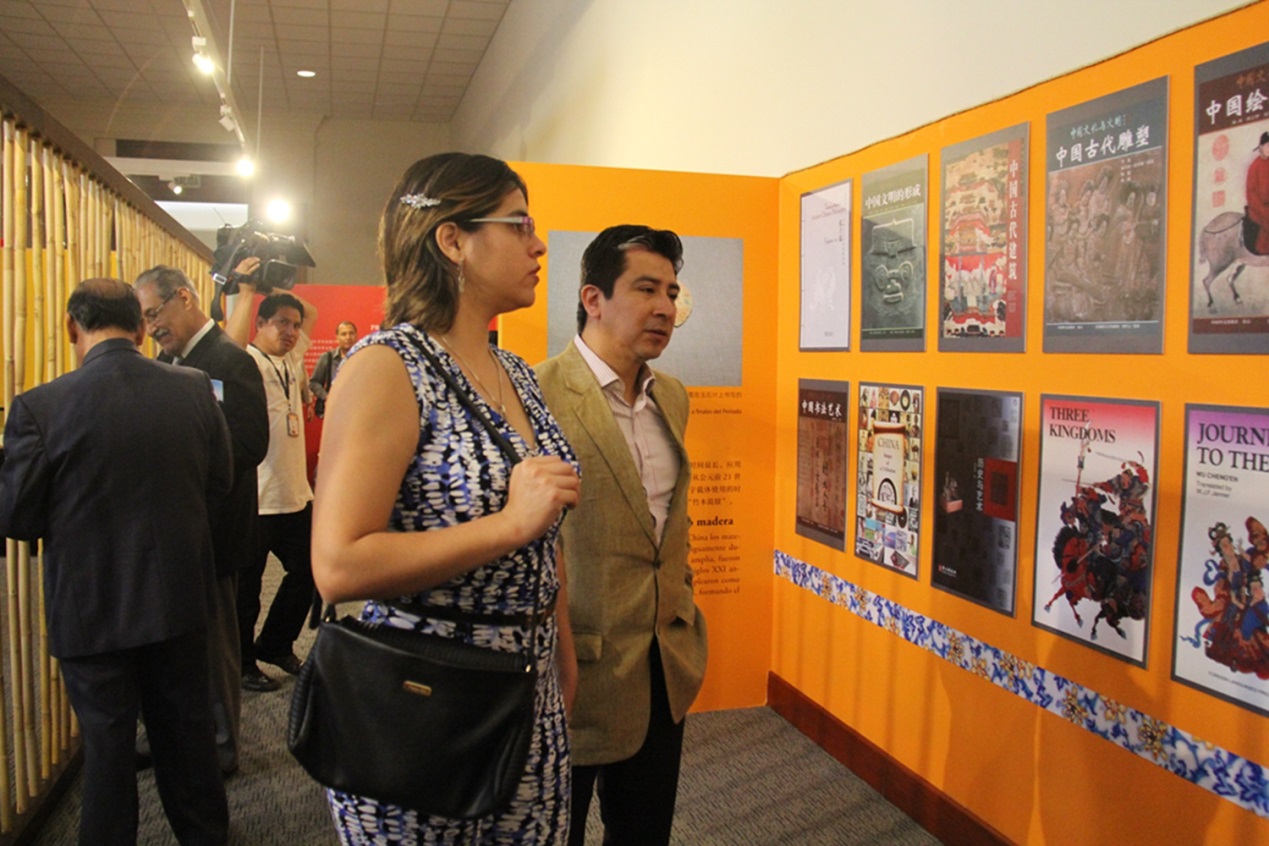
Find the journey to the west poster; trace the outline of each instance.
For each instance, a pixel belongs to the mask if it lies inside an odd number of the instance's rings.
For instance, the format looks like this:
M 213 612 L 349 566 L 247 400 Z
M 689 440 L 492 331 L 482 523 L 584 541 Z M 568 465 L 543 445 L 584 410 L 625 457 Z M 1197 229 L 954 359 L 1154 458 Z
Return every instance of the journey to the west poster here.
M 921 497 L 921 465 L 923 453 L 923 389 L 917 386 L 862 383 L 859 387 L 856 525 L 855 555 L 915 578 L 918 574 Z
M 1165 269 L 1167 110 L 1168 82 L 1166 76 L 1047 116 L 1047 170 L 1044 291 L 1044 352 L 1105 352 L 1162 353 Z
M 1146 401 L 1046 395 L 1041 397 L 1041 445 L 1033 613 L 1034 624 L 1144 667 L 1149 629 L 1153 565 L 1159 403 Z
M 796 533 L 845 552 L 847 510 L 846 489 L 849 436 L 849 382 L 800 379 L 799 384 Z
M 939 350 L 950 351 L 1020 352 L 1025 350 L 1025 319 L 1029 124 L 1021 124 L 943 149 L 941 261 L 942 291 L 939 324 Z
M 1195 143 L 1189 349 L 1191 353 L 1269 353 L 1269 142 L 1269 90 L 1269 42 L 1202 65 L 1195 69 Z
M 1179 559 L 1173 679 L 1269 716 L 1269 611 L 1265 583 L 1269 576 L 1269 423 L 1269 409 L 1190 405 L 1186 406 L 1186 454 L 1182 530 Z
M 1018 543 L 1019 461 L 1022 433 L 1022 393 L 1011 392 L 941 389 L 937 391 L 935 450 L 935 490 L 933 566 L 932 585 L 1011 616 L 1014 612 Z
M 925 338 L 926 239 L 928 164 L 926 154 L 868 173 L 862 177 L 861 224 L 861 331 L 860 350 L 865 351 L 923 351 Z
M 801 305 L 800 350 L 848 350 L 850 345 L 851 269 L 852 262 L 851 239 L 852 179 L 803 194 L 801 200 Z

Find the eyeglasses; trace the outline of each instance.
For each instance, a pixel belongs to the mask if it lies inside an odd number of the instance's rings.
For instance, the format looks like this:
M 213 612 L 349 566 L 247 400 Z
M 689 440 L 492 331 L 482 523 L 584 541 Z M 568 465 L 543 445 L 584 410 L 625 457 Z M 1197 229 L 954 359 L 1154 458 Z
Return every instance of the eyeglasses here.
M 530 216 L 525 215 L 521 216 L 488 217 L 478 218 L 467 221 L 469 223 L 505 223 L 514 226 L 523 237 L 529 238 L 535 236 L 535 220 Z
M 163 298 L 160 304 L 147 310 L 142 313 L 143 319 L 148 323 L 152 323 L 157 320 L 159 314 L 162 310 L 176 295 L 181 289 L 177 288 Z

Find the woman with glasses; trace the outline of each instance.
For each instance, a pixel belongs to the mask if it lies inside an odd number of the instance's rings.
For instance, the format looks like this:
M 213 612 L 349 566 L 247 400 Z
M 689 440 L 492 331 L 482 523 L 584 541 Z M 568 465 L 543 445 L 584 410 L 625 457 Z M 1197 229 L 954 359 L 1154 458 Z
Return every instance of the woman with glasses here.
M 387 285 L 386 326 L 354 346 L 333 386 L 327 407 L 314 515 L 313 566 L 316 584 L 327 603 L 366 599 L 362 620 L 451 637 L 496 649 L 522 651 L 534 630 L 539 668 L 535 738 L 511 807 L 474 821 L 440 818 L 365 797 L 329 790 L 332 813 L 342 842 L 534 844 L 565 842 L 570 778 L 565 706 L 576 686 L 576 670 L 561 572 L 556 566 L 555 539 L 564 510 L 576 504 L 580 486 L 572 451 L 547 410 L 532 370 L 518 357 L 488 344 L 488 327 L 494 316 L 533 304 L 545 247 L 529 217 L 525 184 L 502 160 L 452 152 L 423 159 L 409 168 L 395 187 L 381 217 L 379 243 Z M 465 392 L 522 457 L 513 470 L 492 438 L 454 392 Z

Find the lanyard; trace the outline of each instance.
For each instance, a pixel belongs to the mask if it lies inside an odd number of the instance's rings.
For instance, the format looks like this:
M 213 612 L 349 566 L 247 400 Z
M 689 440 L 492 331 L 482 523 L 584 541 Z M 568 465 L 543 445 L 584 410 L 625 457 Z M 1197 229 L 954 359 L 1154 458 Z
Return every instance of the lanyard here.
M 271 356 L 266 353 L 253 343 L 252 346 L 256 348 L 266 359 L 274 371 L 284 391 L 289 406 L 290 403 L 290 370 L 284 357 L 283 362 L 283 368 L 281 371 L 274 363 Z M 285 379 L 282 373 L 285 372 Z

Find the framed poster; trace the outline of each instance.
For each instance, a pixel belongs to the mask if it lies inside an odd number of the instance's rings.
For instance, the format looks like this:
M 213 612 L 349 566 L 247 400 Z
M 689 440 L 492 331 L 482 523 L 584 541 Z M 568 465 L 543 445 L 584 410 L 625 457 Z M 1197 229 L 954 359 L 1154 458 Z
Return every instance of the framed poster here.
M 944 148 L 942 158 L 941 298 L 938 343 L 940 351 L 1020 352 L 1025 350 L 1025 317 L 1029 124 L 1023 124 Z
M 1044 352 L 1133 353 L 1161 353 L 1165 272 L 1167 108 L 1168 79 L 1163 77 L 1050 115 L 1047 120 L 1045 267 L 1044 292 Z
M 859 388 L 855 555 L 914 578 L 918 576 L 919 546 L 919 523 L 922 484 L 921 467 L 923 428 L 923 389 L 917 386 L 862 383 Z
M 861 351 L 924 351 L 925 333 L 926 250 L 928 156 L 922 156 L 866 174 L 862 177 L 861 266 Z
M 849 405 L 849 383 L 820 380 L 799 380 L 796 529 L 798 534 L 841 551 L 845 551 L 847 508 L 846 494 Z
M 1269 42 L 1196 67 L 1195 74 L 1195 144 L 1192 234 L 1189 351 L 1193 353 L 1269 353 L 1269 143 L 1269 108 Z
M 1269 577 L 1269 416 L 1269 409 L 1186 405 L 1186 453 L 1172 678 L 1259 713 L 1269 716 L 1269 612 L 1265 584 Z
M 1151 603 L 1159 403 L 1146 401 L 1043 395 L 1041 399 L 1041 446 L 1033 611 L 1033 624 L 1144 667 Z
M 852 180 L 803 194 L 801 198 L 801 316 L 799 349 L 804 350 L 846 350 L 850 349 L 851 263 L 851 222 Z
M 934 511 L 933 586 L 1010 616 L 1014 615 L 1018 541 L 1019 477 L 1022 430 L 1022 393 L 1012 392 L 939 389 L 936 396 L 935 487 L 937 498 Z

